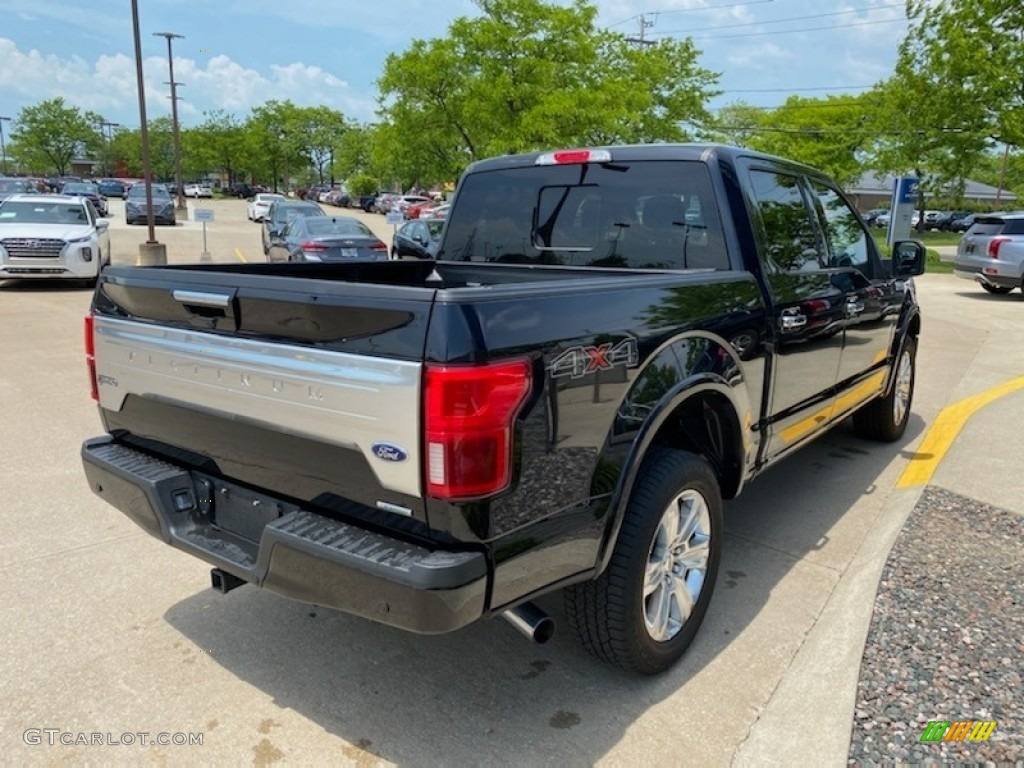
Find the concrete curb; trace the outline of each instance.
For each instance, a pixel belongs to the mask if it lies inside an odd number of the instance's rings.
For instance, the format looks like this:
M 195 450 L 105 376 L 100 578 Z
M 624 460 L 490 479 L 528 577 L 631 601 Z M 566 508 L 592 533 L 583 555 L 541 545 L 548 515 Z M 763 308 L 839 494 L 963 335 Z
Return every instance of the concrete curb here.
M 876 524 L 841 577 L 822 612 L 760 716 L 734 754 L 732 764 L 736 766 L 794 765 L 843 766 L 847 764 L 862 656 L 874 609 L 875 595 L 889 553 L 925 488 L 918 486 L 893 491 L 883 511 L 876 518 Z

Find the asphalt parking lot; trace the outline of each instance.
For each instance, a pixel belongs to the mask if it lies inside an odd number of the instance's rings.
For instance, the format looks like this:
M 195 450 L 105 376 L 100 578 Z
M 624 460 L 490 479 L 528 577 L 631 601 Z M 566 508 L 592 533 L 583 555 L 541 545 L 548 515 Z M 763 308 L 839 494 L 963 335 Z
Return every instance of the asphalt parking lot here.
M 248 588 L 222 596 L 210 590 L 208 566 L 151 538 L 89 491 L 82 474 L 79 444 L 102 431 L 88 391 L 81 326 L 92 293 L 76 285 L 0 282 L 0 393 L 6 407 L 0 431 L 0 487 L 9 503 L 0 523 L 0 640 L 6 651 L 0 664 L 0 743 L 6 763 L 19 764 L 152 762 L 158 764 L 311 762 L 356 765 L 842 765 L 847 761 L 862 656 L 879 582 L 889 552 L 926 488 L 939 488 L 1020 516 L 1024 511 L 1020 490 L 1024 388 L 1010 389 L 974 412 L 947 447 L 918 449 L 947 407 L 1024 376 L 1024 295 L 994 296 L 950 275 L 924 275 L 917 282 L 923 317 L 914 412 L 904 438 L 895 445 L 868 444 L 842 426 L 785 461 L 726 506 L 726 555 L 708 617 L 683 663 L 658 679 L 631 678 L 586 656 L 566 631 L 544 646 L 532 646 L 504 622 L 483 622 L 449 636 L 420 637 Z M 244 200 L 198 201 L 215 212 L 206 247 L 214 261 L 263 262 L 259 226 L 246 220 Z M 189 221 L 156 230 L 173 264 L 199 260 L 203 227 Z M 113 201 L 111 233 L 114 263 L 133 264 L 147 229 L 125 225 L 120 202 Z M 104 734 L 103 745 L 30 743 L 27 728 Z M 202 734 L 202 745 L 107 744 L 139 733 Z M 392 229 L 380 215 L 326 209 L 365 220 L 387 243 Z M 912 463 L 929 467 L 924 480 L 905 474 Z M 543 601 L 558 622 L 562 613 L 559 599 Z

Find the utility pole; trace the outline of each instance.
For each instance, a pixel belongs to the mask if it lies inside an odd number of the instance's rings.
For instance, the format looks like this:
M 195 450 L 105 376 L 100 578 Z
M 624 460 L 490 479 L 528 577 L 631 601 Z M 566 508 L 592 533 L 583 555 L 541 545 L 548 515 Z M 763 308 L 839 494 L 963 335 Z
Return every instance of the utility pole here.
M 647 21 L 645 14 L 638 15 L 638 37 L 627 37 L 626 41 L 633 44 L 636 47 L 641 48 L 647 46 L 654 45 L 656 41 L 646 39 L 645 34 L 646 30 L 654 27 L 656 20 Z
M 153 35 L 165 37 L 167 42 L 169 73 L 169 83 L 171 91 L 173 143 L 175 168 L 176 198 L 176 209 L 180 212 L 186 212 L 187 208 L 183 190 L 183 180 L 181 166 L 180 135 L 177 108 L 178 97 L 176 91 L 177 85 L 184 85 L 174 81 L 172 43 L 172 39 L 184 39 L 184 36 L 169 32 L 158 32 Z
M 11 121 L 11 117 L 0 116 L 0 157 L 2 157 L 2 172 L 5 176 L 7 173 L 7 166 L 6 149 L 3 134 L 3 121 Z
M 131 0 L 135 60 L 140 119 L 140 131 L 141 157 L 143 168 L 147 207 L 148 240 L 140 245 L 139 264 L 166 264 L 166 246 L 157 242 L 155 234 L 155 219 L 153 206 L 152 179 L 149 138 L 145 99 L 145 87 L 138 8 L 138 0 Z
M 101 119 L 99 123 L 104 140 L 105 146 L 105 152 L 103 166 L 103 172 L 104 176 L 110 176 L 111 172 L 108 165 L 110 157 L 110 146 L 112 139 L 113 128 L 120 127 L 119 123 L 106 121 Z M 109 130 L 109 136 L 107 128 Z

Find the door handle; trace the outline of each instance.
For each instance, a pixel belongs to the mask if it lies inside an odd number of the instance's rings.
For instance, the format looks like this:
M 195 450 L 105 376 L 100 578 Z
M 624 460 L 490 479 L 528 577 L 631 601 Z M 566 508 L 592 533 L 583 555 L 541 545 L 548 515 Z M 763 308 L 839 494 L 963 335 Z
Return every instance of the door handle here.
M 798 313 L 794 314 L 786 314 L 781 317 L 781 326 L 782 330 L 794 330 L 804 327 L 807 323 L 807 317 L 803 314 Z
M 227 294 L 222 294 L 174 289 L 172 293 L 173 298 L 182 304 L 208 307 L 223 308 L 227 308 L 231 302 L 232 296 Z

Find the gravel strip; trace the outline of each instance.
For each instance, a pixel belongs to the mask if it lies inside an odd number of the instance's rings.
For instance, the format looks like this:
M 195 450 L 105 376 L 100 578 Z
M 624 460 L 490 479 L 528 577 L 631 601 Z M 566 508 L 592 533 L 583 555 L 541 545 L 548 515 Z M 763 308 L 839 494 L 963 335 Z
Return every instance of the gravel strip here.
M 1024 517 L 930 486 L 911 514 L 889 556 L 878 591 L 862 663 L 849 757 L 850 764 L 951 762 L 1024 766 Z M 997 725 L 988 742 L 920 742 L 921 735 L 929 721 L 997 720 Z

